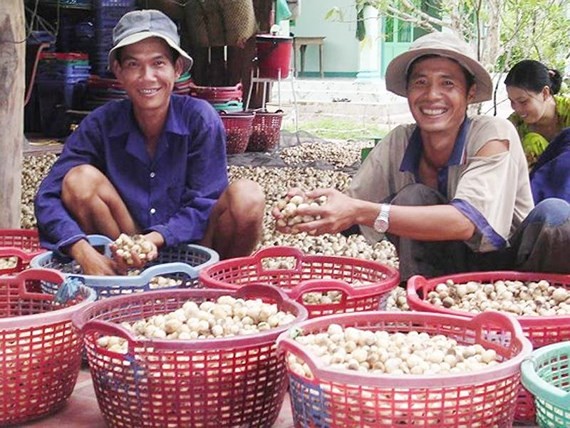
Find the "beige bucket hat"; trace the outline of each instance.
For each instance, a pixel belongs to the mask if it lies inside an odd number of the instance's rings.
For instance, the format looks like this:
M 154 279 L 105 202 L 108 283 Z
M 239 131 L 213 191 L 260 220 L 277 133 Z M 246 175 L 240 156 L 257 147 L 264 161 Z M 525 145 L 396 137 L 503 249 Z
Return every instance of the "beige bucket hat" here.
M 387 89 L 396 94 L 404 97 L 408 94 L 406 89 L 409 66 L 417 59 L 426 55 L 437 55 L 455 60 L 470 73 L 474 76 L 474 80 L 477 86 L 475 95 L 470 103 L 477 103 L 492 99 L 493 87 L 491 76 L 478 60 L 471 46 L 453 33 L 434 32 L 421 37 L 414 41 L 408 50 L 393 59 L 388 65 L 385 78 Z
M 178 52 L 184 63 L 184 71 L 188 71 L 193 64 L 193 60 L 188 53 L 183 50 L 180 46 L 180 38 L 175 23 L 161 11 L 150 9 L 129 12 L 123 15 L 113 30 L 113 46 L 108 55 L 109 66 L 111 66 L 116 57 L 116 50 L 122 47 L 133 44 L 150 37 L 158 37 L 166 41 L 167 44 Z

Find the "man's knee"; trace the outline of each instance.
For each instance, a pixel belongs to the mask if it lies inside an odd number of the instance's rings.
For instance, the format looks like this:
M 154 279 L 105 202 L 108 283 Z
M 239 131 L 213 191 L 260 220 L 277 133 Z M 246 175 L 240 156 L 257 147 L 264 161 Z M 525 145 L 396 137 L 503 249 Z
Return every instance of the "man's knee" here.
M 441 194 L 434 189 L 422 184 L 416 183 L 405 186 L 399 191 L 392 200 L 391 203 L 395 205 L 410 206 L 414 206 L 435 205 L 445 203 L 447 202 Z
M 104 176 L 98 169 L 88 164 L 73 167 L 65 176 L 62 183 L 62 197 L 64 200 L 88 200 L 92 197 L 93 193 Z
M 527 218 L 527 223 L 543 223 L 550 226 L 558 226 L 567 222 L 570 221 L 570 204 L 565 200 L 554 198 L 549 198 L 540 202 L 531 212 Z
M 257 217 L 261 213 L 263 213 L 265 206 L 265 199 L 263 191 L 260 185 L 250 180 L 243 179 L 233 182 L 228 188 L 228 199 L 230 203 L 229 209 L 235 214 L 242 216 L 252 216 Z

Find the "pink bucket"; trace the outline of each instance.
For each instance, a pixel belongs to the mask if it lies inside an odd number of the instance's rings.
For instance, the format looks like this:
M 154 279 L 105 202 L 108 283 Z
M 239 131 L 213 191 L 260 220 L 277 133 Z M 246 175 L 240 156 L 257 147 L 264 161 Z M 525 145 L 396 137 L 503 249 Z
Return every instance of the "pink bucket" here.
M 292 37 L 277 36 L 269 35 L 257 35 L 256 40 L 257 53 L 259 72 L 259 77 L 265 78 L 278 79 L 280 74 L 282 79 L 287 78 L 289 74 L 293 41 Z

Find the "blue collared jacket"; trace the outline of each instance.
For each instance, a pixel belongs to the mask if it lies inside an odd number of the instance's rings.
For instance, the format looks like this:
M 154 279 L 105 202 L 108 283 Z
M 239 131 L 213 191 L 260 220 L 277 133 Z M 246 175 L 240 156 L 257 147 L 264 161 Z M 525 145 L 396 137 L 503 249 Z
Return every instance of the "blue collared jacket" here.
M 61 202 L 62 179 L 70 169 L 81 164 L 90 164 L 102 171 L 116 188 L 137 224 L 146 231 L 157 231 L 163 236 L 167 246 L 200 240 L 204 235 L 211 209 L 228 184 L 225 131 L 218 114 L 207 102 L 187 96 L 172 95 L 168 115 L 153 159 L 147 152 L 144 138 L 135 119 L 130 100 L 112 101 L 94 111 L 82 121 L 79 127 L 66 141 L 62 153 L 40 186 L 35 201 L 35 212 L 42 245 L 48 249 L 59 250 L 85 237 L 84 233 Z

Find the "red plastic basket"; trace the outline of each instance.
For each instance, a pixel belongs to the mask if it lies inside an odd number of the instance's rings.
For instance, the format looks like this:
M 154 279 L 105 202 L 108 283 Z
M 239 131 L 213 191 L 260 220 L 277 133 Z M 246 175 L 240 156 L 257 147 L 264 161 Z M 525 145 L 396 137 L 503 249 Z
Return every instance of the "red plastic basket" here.
M 312 378 L 298 375 L 288 367 L 291 402 L 295 427 L 394 427 L 401 426 L 455 428 L 460 427 L 512 427 L 516 398 L 520 385 L 520 363 L 532 352 L 532 346 L 513 317 L 491 311 L 471 319 L 447 315 L 412 312 L 362 312 L 364 313 L 335 315 L 313 319 L 300 324 L 295 328 L 307 333 L 325 332 L 331 323 L 373 331 L 404 332 L 414 331 L 445 335 L 464 345 L 478 344 L 496 351 L 502 362 L 485 370 L 457 375 L 381 375 L 332 369 L 307 352 L 305 347 L 285 333 L 278 338 L 278 350 L 285 353 L 287 358 L 293 354 L 310 368 Z
M 218 339 L 178 340 L 136 339 L 118 323 L 125 321 L 129 322 L 176 310 L 189 300 L 199 303 L 226 295 L 245 298 L 259 298 L 278 305 L 279 309 L 297 315 L 293 325 L 306 319 L 308 313 L 301 305 L 286 298 L 277 288 L 258 285 L 231 292 L 223 290 L 188 290 L 156 291 L 98 301 L 75 316 L 73 320 L 75 326 L 84 332 L 85 345 L 97 399 L 107 425 L 113 427 L 155 426 L 190 427 L 269 427 L 275 422 L 281 407 L 287 387 L 284 360 L 276 351 L 276 337 L 291 326 L 285 326 L 255 334 Z M 121 337 L 128 341 L 128 354 L 115 353 L 97 346 L 97 338 L 106 335 Z
M 280 139 L 280 134 L 283 115 L 283 111 L 278 111 L 274 113 L 256 111 L 252 126 L 252 131 L 247 148 L 247 151 L 257 152 L 274 150 L 278 146 Z
M 550 274 L 508 271 L 496 271 L 492 272 L 480 272 L 450 275 L 449 276 L 427 279 L 421 276 L 414 276 L 408 280 L 407 289 L 407 298 L 409 306 L 413 310 L 454 315 L 473 318 L 475 314 L 468 312 L 449 309 L 434 305 L 424 300 L 430 292 L 440 283 L 451 280 L 456 284 L 465 283 L 469 281 L 476 281 L 482 283 L 494 282 L 500 280 L 517 280 L 523 282 L 545 280 L 549 281 L 551 285 L 570 289 L 570 276 Z M 519 322 L 526 337 L 528 337 L 535 349 L 550 344 L 570 340 L 570 315 L 564 316 L 521 316 L 515 317 Z M 523 421 L 534 421 L 535 411 L 533 397 L 523 388 L 517 403 L 516 419 Z
M 348 312 L 375 310 L 384 307 L 389 292 L 399 284 L 399 272 L 391 267 L 374 261 L 338 256 L 304 255 L 299 249 L 293 247 L 277 246 L 263 249 L 250 256 L 225 260 L 210 266 L 200 272 L 200 280 L 206 287 L 222 289 L 238 289 L 245 284 L 261 283 L 281 287 L 286 294 L 306 307 L 311 317 Z M 338 303 L 316 304 L 303 304 L 303 296 L 310 292 L 325 292 L 327 291 L 339 291 L 342 297 Z M 294 265 L 293 269 L 266 269 L 264 262 L 275 258 L 292 260 Z M 370 284 L 356 287 L 351 285 L 359 280 Z
M 246 151 L 252 131 L 252 125 L 254 120 L 255 114 L 250 112 L 229 113 L 223 112 L 219 112 L 226 132 L 226 150 L 227 154 L 238 154 Z
M 212 103 L 222 103 L 230 101 L 242 101 L 243 97 L 243 88 L 241 82 L 234 86 L 210 87 L 212 86 L 199 86 L 190 81 L 189 84 L 189 94 L 194 97 L 204 99 Z
M 0 231 L 0 258 L 14 258 L 14 263 L 8 267 L 0 268 L 0 275 L 13 274 L 21 271 L 27 268 L 33 257 L 46 251 L 41 248 L 37 229 L 4 229 Z
M 411 309 L 419 311 L 434 312 L 469 317 L 476 315 L 465 311 L 458 311 L 436 306 L 424 300 L 429 292 L 433 290 L 439 283 L 451 280 L 456 284 L 474 281 L 487 283 L 502 280 L 516 280 L 524 282 L 545 280 L 554 286 L 570 289 L 570 275 L 563 275 L 508 271 L 496 271 L 492 272 L 482 272 L 459 274 L 442 277 L 427 279 L 421 276 L 414 276 L 408 280 L 407 291 L 407 300 Z M 520 316 L 516 317 L 520 323 L 524 333 L 529 339 L 535 349 L 550 344 L 570 340 L 570 315 L 561 316 Z
M 74 312 L 82 308 L 95 299 L 95 292 L 85 287 L 80 287 L 76 297 L 65 303 L 56 303 L 54 296 L 30 291 L 38 281 L 48 281 L 60 284 L 65 280 L 58 272 L 46 269 L 30 269 L 13 276 L 0 276 L 0 377 L 2 384 L 0 391 L 0 425 L 4 426 L 23 423 L 55 412 L 63 405 L 73 391 L 81 365 L 82 339 L 72 327 L 71 317 Z

